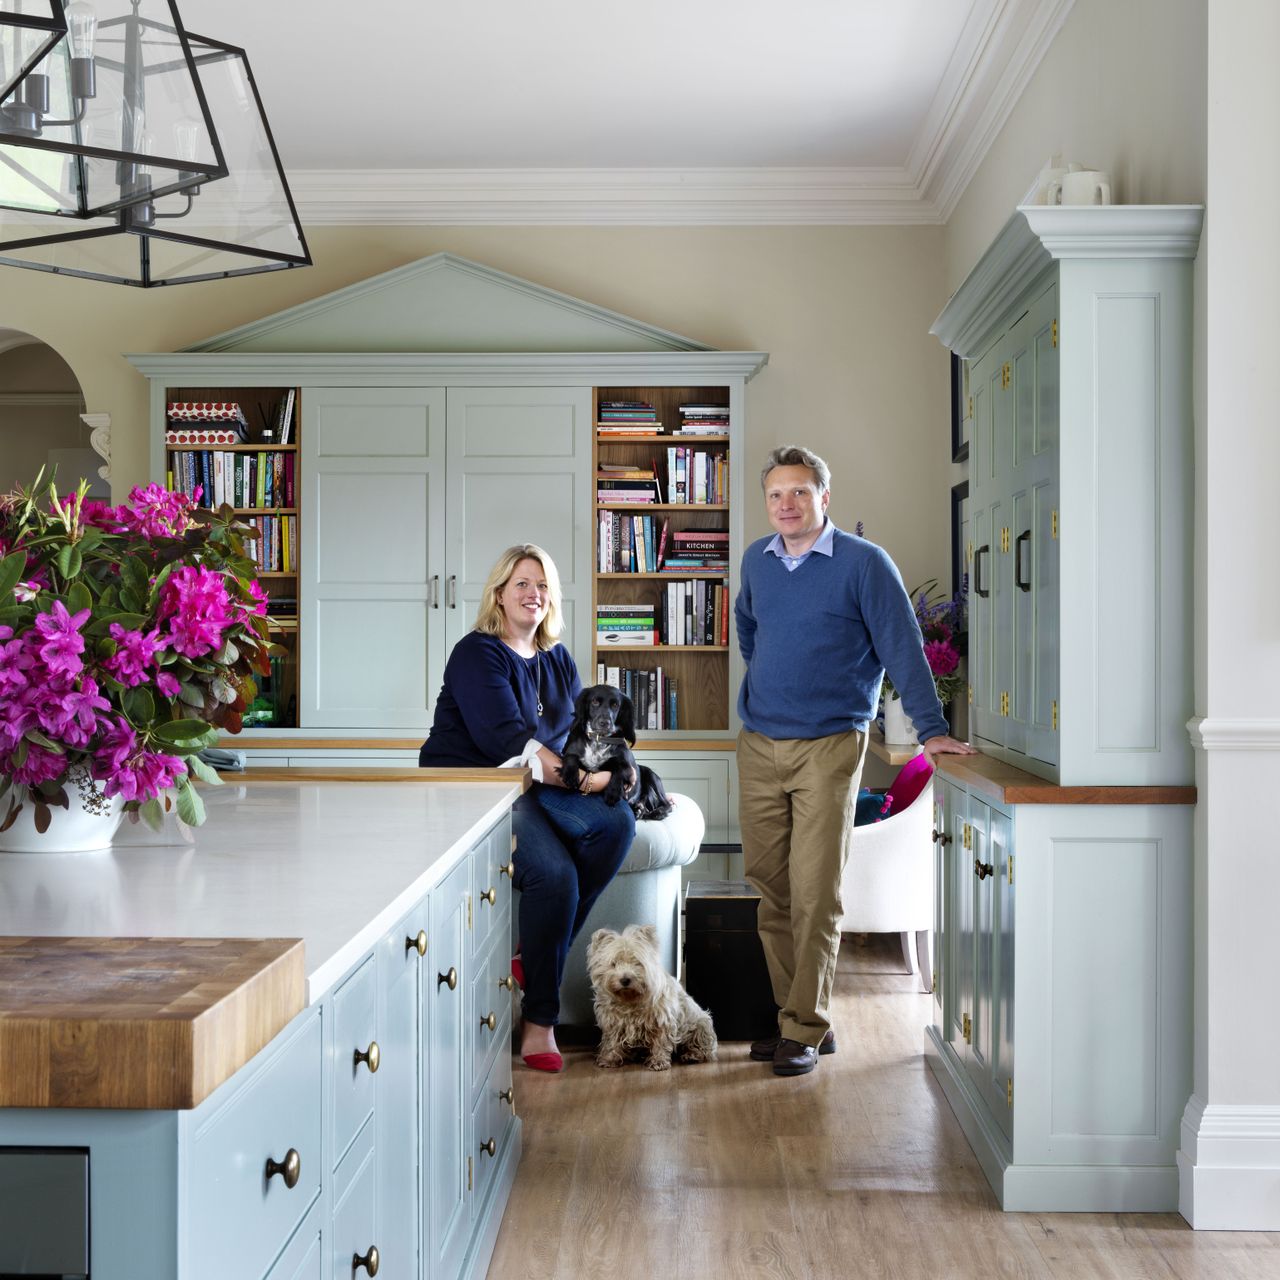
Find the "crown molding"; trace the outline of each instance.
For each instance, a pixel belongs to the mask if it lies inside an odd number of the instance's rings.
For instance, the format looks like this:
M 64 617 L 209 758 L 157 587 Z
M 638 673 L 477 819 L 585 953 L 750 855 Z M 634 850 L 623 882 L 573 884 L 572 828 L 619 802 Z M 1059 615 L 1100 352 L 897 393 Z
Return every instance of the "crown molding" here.
M 948 219 L 1071 10 L 1075 0 L 976 0 L 904 166 L 859 168 L 601 168 L 377 170 L 292 170 L 289 183 L 301 221 L 308 227 L 331 225 L 728 226 L 939 225 Z

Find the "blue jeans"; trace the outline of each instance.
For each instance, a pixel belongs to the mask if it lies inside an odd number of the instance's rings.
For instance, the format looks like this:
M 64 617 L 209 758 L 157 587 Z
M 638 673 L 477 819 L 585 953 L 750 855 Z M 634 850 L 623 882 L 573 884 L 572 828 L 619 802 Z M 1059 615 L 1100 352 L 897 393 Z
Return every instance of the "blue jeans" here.
M 525 976 L 523 1015 L 528 1022 L 554 1027 L 559 1018 L 559 990 L 569 949 L 597 898 L 618 871 L 631 847 L 635 832 L 635 817 L 625 801 L 609 807 L 599 795 L 585 796 L 560 788 L 535 784 L 513 806 L 515 886 L 520 892 L 519 921 L 522 960 Z

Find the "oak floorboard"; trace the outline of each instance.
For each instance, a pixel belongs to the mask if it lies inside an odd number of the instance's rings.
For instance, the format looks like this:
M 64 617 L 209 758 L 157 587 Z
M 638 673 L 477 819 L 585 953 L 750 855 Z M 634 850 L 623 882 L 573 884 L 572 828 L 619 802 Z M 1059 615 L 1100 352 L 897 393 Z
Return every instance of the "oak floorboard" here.
M 904 968 L 897 935 L 849 935 L 841 947 L 833 1012 L 838 1048 L 809 1076 L 782 1080 L 749 1057 L 746 1043 L 723 1043 L 717 1062 L 654 1073 L 639 1065 L 602 1071 L 586 1049 L 566 1051 L 566 1070 L 557 1077 L 530 1071 L 515 1059 L 516 1105 L 524 1121 L 524 1153 L 488 1272 L 489 1280 L 570 1280 L 599 1275 L 621 1280 L 700 1276 L 729 1280 L 1270 1280 L 1280 1280 L 1280 1234 L 1193 1232 L 1178 1215 L 1003 1213 L 921 1052 L 931 1002 Z

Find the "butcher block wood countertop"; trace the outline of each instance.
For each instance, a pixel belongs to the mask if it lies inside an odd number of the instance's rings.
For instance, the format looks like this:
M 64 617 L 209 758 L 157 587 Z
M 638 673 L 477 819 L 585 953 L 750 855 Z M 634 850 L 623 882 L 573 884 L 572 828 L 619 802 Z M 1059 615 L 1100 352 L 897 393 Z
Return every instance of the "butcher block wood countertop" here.
M 1197 788 L 1189 786 L 1062 786 L 1027 772 L 992 756 L 981 753 L 973 756 L 938 755 L 934 762 L 939 774 L 1004 804 L 1093 805 L 1195 805 Z
M 304 944 L 298 939 L 29 938 L 0 937 L 0 1107 L 193 1108 L 263 1047 L 305 1006 Z
M 527 784 L 522 770 L 480 781 L 422 780 L 415 769 L 412 784 L 400 779 L 287 779 L 203 789 L 208 818 L 187 844 L 175 831 L 159 838 L 127 824 L 111 849 L 79 854 L 0 854 L 0 1107 L 193 1107 L 265 1045 L 302 1009 L 321 1000 L 400 918 L 427 894 L 507 810 Z

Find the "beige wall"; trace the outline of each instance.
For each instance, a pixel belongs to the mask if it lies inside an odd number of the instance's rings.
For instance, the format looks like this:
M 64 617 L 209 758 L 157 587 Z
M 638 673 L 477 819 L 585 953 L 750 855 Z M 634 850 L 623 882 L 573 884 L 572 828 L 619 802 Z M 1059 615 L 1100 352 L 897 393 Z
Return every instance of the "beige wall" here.
M 1115 203 L 1202 203 L 1206 192 L 1206 0 L 1077 0 L 1067 20 L 947 224 L 945 254 L 948 293 L 953 292 L 1006 221 L 1049 157 L 1055 153 L 1111 173 Z
M 70 368 L 52 349 L 40 343 L 28 343 L 0 352 L 0 492 L 7 492 L 17 483 L 30 483 L 40 468 L 50 463 L 50 452 L 87 449 L 90 430 L 80 421 L 80 389 Z M 63 475 L 70 460 L 65 451 L 59 459 L 62 487 L 73 485 L 79 476 Z
M 112 413 L 115 496 L 147 476 L 145 383 L 119 353 L 178 350 L 203 338 L 437 251 L 448 250 L 724 349 L 767 350 L 771 361 L 748 387 L 748 476 L 776 442 L 802 441 L 826 457 L 834 472 L 832 511 L 838 523 L 850 528 L 859 518 L 898 561 L 909 586 L 928 576 L 948 576 L 948 377 L 945 351 L 926 333 L 943 297 L 942 229 L 927 228 L 640 228 L 324 229 L 308 233 L 317 266 L 304 270 L 147 292 L 3 268 L 0 323 L 43 337 L 66 357 L 82 381 L 89 411 Z M 752 537 L 768 529 L 756 500 L 746 517 Z

